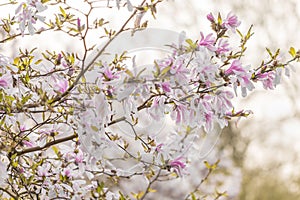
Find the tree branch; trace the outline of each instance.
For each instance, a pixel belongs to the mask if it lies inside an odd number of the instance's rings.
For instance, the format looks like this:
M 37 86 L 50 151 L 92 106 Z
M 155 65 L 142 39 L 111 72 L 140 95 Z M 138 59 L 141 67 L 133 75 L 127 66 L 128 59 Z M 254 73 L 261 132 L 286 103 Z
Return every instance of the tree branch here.
M 53 145 L 68 141 L 73 139 L 77 137 L 79 135 L 75 134 L 74 135 L 70 135 L 70 136 L 58 139 L 55 140 L 45 144 L 45 145 L 41 147 L 39 146 L 34 147 L 23 150 L 19 152 L 17 152 L 18 157 L 19 156 L 24 154 L 33 152 L 42 150 L 49 147 L 53 146 Z

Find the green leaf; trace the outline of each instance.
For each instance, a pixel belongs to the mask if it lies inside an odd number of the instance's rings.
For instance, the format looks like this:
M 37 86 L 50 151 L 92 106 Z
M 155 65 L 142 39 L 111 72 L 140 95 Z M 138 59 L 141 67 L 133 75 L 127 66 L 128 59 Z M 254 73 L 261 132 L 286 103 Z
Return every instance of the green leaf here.
M 221 15 L 222 14 L 218 13 L 218 20 L 217 18 L 218 24 L 222 24 L 222 20 Z
M 25 79 L 25 80 L 27 84 L 30 80 L 29 74 L 27 73 L 26 72 Z
M 190 39 L 186 39 L 186 43 L 187 43 L 191 46 L 195 43 Z
M 42 59 L 40 59 L 38 60 L 33 64 L 37 65 L 42 62 Z
M 131 193 L 136 200 L 137 198 L 137 200 L 143 197 L 145 193 L 144 191 L 141 191 L 137 193 L 131 192 Z
M 279 56 L 280 50 L 281 49 L 277 49 L 273 58 L 275 58 L 273 59 L 277 58 L 278 54 Z
M 296 51 L 294 47 L 290 47 L 290 48 L 289 52 L 292 57 L 295 57 L 296 55 Z
M 91 129 L 96 132 L 100 131 L 99 130 L 96 126 L 92 125 L 91 124 Z
M 52 146 L 52 148 L 54 152 L 58 157 L 59 154 L 59 150 L 57 146 Z
M 190 39 L 187 39 L 185 40 L 187 44 L 188 43 L 190 47 L 190 48 L 195 49 L 197 48 L 197 44 Z
M 3 100 L 3 94 L 1 90 L 0 97 L 0 102 L 4 101 Z
M 195 194 L 193 193 L 191 193 L 191 196 L 192 200 L 197 200 Z
M 170 71 L 171 67 L 172 66 L 169 66 L 165 68 L 161 71 L 161 76 L 165 75 L 166 73 Z
M 245 37 L 246 40 L 248 40 L 254 33 L 251 32 L 253 27 L 253 25 L 251 25 L 248 31 L 246 36 Z
M 83 75 L 81 79 L 82 79 L 82 83 L 86 83 L 86 79 L 84 75 Z
M 244 38 L 243 34 L 237 29 L 236 30 L 237 32 L 241 38 Z
M 204 161 L 204 163 L 207 169 L 211 169 L 211 165 L 207 162 L 209 161 Z
M 211 167 L 212 170 L 215 170 L 217 167 L 220 161 L 221 160 L 217 160 Z
M 21 103 L 24 104 L 30 99 L 32 98 L 30 97 L 34 96 L 32 94 L 28 94 L 22 98 Z
M 268 48 L 266 48 L 267 51 L 271 58 L 273 58 L 273 55 L 270 49 Z
M 19 62 L 20 58 L 19 57 L 15 57 L 17 58 L 14 58 L 14 62 L 13 62 L 16 66 Z
M 126 197 L 123 195 L 121 191 L 119 191 L 119 195 L 120 194 L 119 200 L 126 200 Z
M 67 16 L 65 10 L 60 6 L 59 8 L 61 13 L 64 18 L 68 17 Z
M 129 78 L 133 78 L 134 77 L 132 73 L 129 69 L 126 69 L 125 73 L 131 77 Z
M 137 78 L 139 78 L 139 76 L 147 69 L 145 68 L 144 68 L 137 74 Z
M 156 70 L 157 71 L 153 72 L 154 77 L 157 78 L 159 76 L 160 72 L 160 68 L 157 62 L 155 60 L 154 63 Z
M 2 127 L 5 121 L 6 117 L 5 115 L 4 115 L 1 120 L 0 123 L 1 128 Z

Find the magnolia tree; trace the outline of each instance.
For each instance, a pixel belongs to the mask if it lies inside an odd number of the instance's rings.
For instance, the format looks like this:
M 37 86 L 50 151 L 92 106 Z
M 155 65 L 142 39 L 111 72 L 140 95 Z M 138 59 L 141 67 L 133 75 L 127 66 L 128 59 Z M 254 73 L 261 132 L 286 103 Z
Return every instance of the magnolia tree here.
M 235 14 L 209 13 L 206 17 L 211 24 L 211 33 L 205 34 L 200 30 L 199 38 L 189 39 L 184 32 L 179 33 L 160 29 L 148 29 L 145 16 L 150 14 L 155 18 L 158 6 L 165 2 L 161 0 L 121 1 L 86 0 L 79 3 L 86 9 L 76 6 L 79 2 L 64 0 L 34 0 L 20 1 L 10 0 L 0 4 L 12 11 L 9 15 L 1 17 L 2 43 L 11 43 L 17 39 L 28 39 L 34 43 L 36 36 L 46 34 L 63 33 L 65 37 L 79 40 L 81 50 L 77 52 L 30 49 L 14 47 L 18 55 L 12 56 L 0 54 L 0 194 L 1 199 L 155 199 L 159 197 L 166 199 L 209 199 L 232 198 L 239 193 L 240 173 L 230 161 L 224 152 L 212 151 L 222 129 L 227 126 L 230 120 L 248 116 L 252 111 L 234 109 L 233 101 L 253 90 L 258 81 L 267 90 L 272 90 L 279 84 L 283 73 L 289 76 L 291 63 L 299 61 L 300 55 L 292 46 L 288 56 L 284 57 L 279 50 L 273 52 L 267 48 L 269 57 L 258 66 L 245 65 L 241 62 L 246 53 L 246 43 L 252 35 L 252 26 L 244 32 L 237 29 L 241 23 Z M 115 31 L 110 25 L 110 21 L 105 19 L 104 10 L 110 10 L 129 14 L 128 18 L 116 16 L 117 20 L 125 22 Z M 148 52 L 149 48 L 161 53 Z M 91 36 L 90 32 L 96 32 L 97 36 Z M 106 39 L 101 45 L 100 38 Z

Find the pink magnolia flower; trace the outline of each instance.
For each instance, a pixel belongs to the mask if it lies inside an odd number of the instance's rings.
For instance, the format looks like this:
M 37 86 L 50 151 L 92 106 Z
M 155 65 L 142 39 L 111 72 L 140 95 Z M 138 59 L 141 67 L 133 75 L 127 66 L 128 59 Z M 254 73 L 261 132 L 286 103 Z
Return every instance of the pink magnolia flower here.
M 55 86 L 60 93 L 63 93 L 67 91 L 68 87 L 68 80 L 66 79 L 61 79 L 63 80 L 58 80 Z
M 17 20 L 18 20 L 19 24 L 19 28 L 23 36 L 27 25 L 28 30 L 31 35 L 33 35 L 35 31 L 33 24 L 36 24 L 37 20 L 39 20 L 43 22 L 45 19 L 46 18 L 36 14 L 45 10 L 46 10 L 47 7 L 43 5 L 40 1 L 32 0 L 28 0 L 26 5 L 24 2 L 19 5 L 15 12 Z
M 23 140 L 22 143 L 24 146 L 29 147 L 34 147 L 34 146 L 33 142 L 25 140 Z
M 78 165 L 82 163 L 83 163 L 84 159 L 84 154 L 82 150 L 78 148 L 74 149 L 76 150 L 73 149 L 74 147 L 70 148 L 69 149 L 68 147 L 67 152 L 62 153 L 64 154 L 64 159 L 65 157 L 66 161 L 71 162 L 75 162 L 76 165 Z M 65 147 L 64 150 L 66 150 Z
M 163 82 L 162 81 L 161 86 L 164 92 L 171 92 L 171 87 L 169 82 Z
M 207 19 L 212 23 L 216 22 L 215 21 L 215 19 L 212 13 L 210 13 L 207 15 Z
M 262 82 L 263 84 L 264 89 L 269 89 L 273 90 L 274 89 L 275 73 L 274 71 L 268 71 L 270 72 L 261 73 L 257 75 L 258 80 Z
M 169 163 L 171 169 L 173 169 L 178 176 L 182 176 L 182 175 L 181 171 L 186 167 L 185 163 L 184 163 L 180 160 L 184 157 L 179 157 L 173 160 Z
M 20 131 L 23 132 L 26 130 L 26 125 L 24 124 L 22 125 L 20 125 Z
M 204 116 L 205 119 L 204 130 L 209 133 L 210 132 L 212 131 L 214 119 L 214 113 L 211 111 L 209 111 L 205 113 Z
M 238 85 L 239 86 L 241 87 L 242 95 L 244 98 L 247 94 L 247 89 L 250 91 L 254 89 L 254 86 L 250 79 L 251 79 L 251 73 L 249 72 L 244 68 L 242 66 L 241 62 L 238 60 L 234 60 L 231 65 L 227 70 L 224 71 L 225 75 L 230 76 L 230 81 L 234 86 L 235 93 Z
M 12 68 L 11 61 L 12 63 L 12 58 L 5 56 L 1 54 L 0 55 L 0 66 L 3 67 L 10 66 L 8 67 Z
M 1 78 L 0 79 L 0 86 L 4 88 L 6 88 L 8 85 L 8 83 L 5 79 Z
M 205 37 L 202 31 L 201 33 L 200 31 L 201 39 L 199 43 L 199 46 L 204 46 L 211 51 L 215 51 L 218 49 L 214 46 L 215 44 L 216 39 L 213 37 L 213 33 L 211 33 Z
M 170 65 L 174 62 L 174 58 L 170 57 L 168 57 L 163 59 L 157 60 L 156 59 L 156 63 L 157 63 L 159 67 L 164 68 L 170 66 L 172 66 Z
M 236 15 L 231 12 L 229 12 L 227 16 L 222 25 L 228 29 L 233 30 L 231 31 L 235 32 L 235 30 L 241 23 L 242 22 L 238 21 L 238 17 Z
M 240 74 L 245 74 L 247 73 L 243 67 L 242 66 L 241 62 L 238 60 L 234 60 L 231 64 L 231 66 L 226 70 L 225 71 L 225 75 Z
M 84 159 L 84 155 L 82 151 L 79 149 L 77 150 L 79 151 L 75 154 L 74 158 L 75 156 L 75 163 L 77 164 L 82 163 Z
M 189 69 L 187 69 L 184 62 L 185 58 L 186 57 L 178 57 L 175 61 L 171 67 L 170 72 L 171 76 L 172 74 L 173 76 L 171 80 L 171 81 L 173 80 L 177 81 L 178 84 L 183 85 L 188 83 L 188 79 Z
M 158 121 L 164 116 L 165 108 L 165 104 L 164 104 L 166 97 L 164 96 L 158 96 L 153 99 L 153 102 L 150 108 L 148 108 L 148 111 L 150 115 L 153 119 Z
M 176 105 L 174 110 L 172 111 L 171 116 L 173 120 L 175 120 L 176 123 L 181 123 L 186 122 L 188 114 L 187 111 L 188 111 L 185 105 L 181 104 L 177 104 L 179 105 Z
M 81 26 L 81 22 L 80 18 L 77 18 L 77 27 L 79 31 Z
M 162 148 L 164 144 L 162 143 L 161 143 L 157 145 L 155 149 L 155 152 L 160 153 L 162 150 Z
M 201 66 L 196 69 L 198 75 L 200 80 L 206 83 L 206 87 L 210 87 L 211 85 L 211 83 L 215 82 L 216 78 L 215 74 L 216 75 L 218 71 L 218 67 L 219 66 L 210 64 L 202 67 Z
M 213 102 L 212 102 L 214 106 L 215 110 L 219 111 L 219 112 L 223 113 L 229 110 L 232 110 L 233 106 L 231 100 L 234 96 L 234 94 L 232 92 L 228 91 L 224 91 L 218 90 L 220 91 L 217 91 L 215 96 L 213 98 Z
M 9 73 L 2 75 L 0 78 L 0 87 L 4 88 L 8 88 L 12 86 L 12 78 L 10 73 Z
M 41 166 L 38 166 L 37 169 L 37 175 L 40 177 L 46 177 L 50 175 L 50 169 L 51 167 L 49 163 L 45 164 Z
M 222 38 L 218 41 L 216 53 L 219 54 L 224 54 L 228 52 L 229 50 L 230 52 L 229 44 L 227 40 L 223 40 Z
M 102 74 L 107 82 L 108 81 L 109 81 L 119 78 L 118 73 L 119 72 L 115 72 L 112 70 L 110 68 L 107 64 L 105 64 L 103 69 Z
M 68 177 L 66 178 L 71 178 L 72 177 L 72 173 L 71 169 L 67 168 L 66 167 L 63 171 L 62 175 Z

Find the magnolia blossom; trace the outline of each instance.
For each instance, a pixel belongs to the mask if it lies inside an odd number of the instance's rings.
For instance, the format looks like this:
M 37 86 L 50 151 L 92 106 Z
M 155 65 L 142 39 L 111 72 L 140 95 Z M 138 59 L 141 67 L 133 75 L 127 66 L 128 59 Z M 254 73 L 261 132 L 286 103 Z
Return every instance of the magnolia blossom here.
M 0 78 L 0 86 L 4 88 L 8 86 L 8 81 L 2 78 Z
M 275 73 L 274 71 L 270 71 L 270 72 L 261 73 L 256 75 L 257 79 L 263 83 L 264 90 L 265 89 L 269 89 L 273 90 L 275 85 L 274 80 L 275 82 Z
M 182 104 L 176 104 L 174 109 L 171 114 L 172 119 L 175 120 L 176 123 L 182 123 L 186 122 L 188 114 L 188 110 L 186 106 Z
M 5 70 L 8 65 L 15 73 L 17 71 L 17 67 L 14 67 L 12 64 L 12 58 L 8 57 L 4 55 L 0 54 L 0 63 L 1 69 L 0 69 L 3 74 L 6 70 Z
M 37 20 L 39 20 L 43 22 L 45 19 L 45 17 L 43 17 L 37 14 L 47 9 L 47 7 L 43 5 L 40 1 L 34 0 L 27 0 L 27 3 L 21 3 L 15 11 L 16 17 L 19 23 L 19 28 L 23 36 L 25 31 L 26 26 L 28 27 L 28 31 L 32 36 L 35 32 L 34 24 L 36 24 Z
M 156 64 L 157 63 L 159 67 L 163 68 L 171 66 L 174 61 L 174 58 L 170 56 L 166 57 L 168 58 L 164 58 L 162 59 L 156 60 Z
M 116 72 L 116 71 L 111 69 L 109 65 L 106 62 L 103 66 L 102 71 L 101 69 L 103 77 L 105 81 L 110 81 L 112 80 L 117 79 L 121 76 L 117 75 L 121 73 L 120 72 Z
M 211 51 L 216 51 L 216 47 L 214 45 L 216 40 L 213 36 L 213 33 L 211 33 L 205 37 L 203 33 L 204 32 L 200 32 L 201 38 L 199 44 L 199 46 L 204 46 Z
M 226 113 L 229 109 L 230 111 L 233 107 L 231 100 L 232 98 L 233 100 L 234 94 L 232 92 L 228 91 L 218 90 L 213 98 L 213 102 L 214 108 L 215 110 L 221 113 Z
M 160 153 L 161 152 L 164 145 L 165 144 L 162 143 L 158 144 L 155 148 L 155 152 Z
M 212 23 L 215 23 L 215 19 L 212 13 L 210 13 L 207 15 L 207 19 Z
M 224 54 L 230 51 L 230 46 L 227 40 L 221 39 L 218 41 L 216 53 L 219 54 Z
M 64 156 L 67 161 L 72 162 L 74 161 L 77 165 L 83 162 L 84 160 L 84 154 L 82 150 L 80 149 L 75 149 L 75 150 L 70 148 L 70 150 L 68 147 L 69 151 L 70 152 L 65 153 Z
M 62 80 L 57 80 L 56 84 L 55 85 L 57 91 L 61 93 L 63 93 L 67 91 L 68 87 L 68 80 L 66 79 L 60 79 Z
M 202 109 L 202 117 L 201 121 L 205 124 L 203 124 L 205 131 L 209 133 L 213 128 L 213 124 L 216 117 L 215 116 L 214 111 L 212 107 L 211 98 L 213 98 L 209 95 L 205 95 L 205 98 L 201 99 L 199 102 Z
M 95 112 L 97 121 L 101 124 L 106 124 L 110 121 L 110 117 L 113 113 L 111 112 L 109 102 L 108 104 L 107 99 L 105 95 L 102 92 L 94 96 L 94 103 L 93 101 L 95 108 Z
M 186 57 L 184 56 L 180 56 L 176 58 L 176 59 L 171 67 L 170 71 L 171 77 L 171 83 L 172 85 L 176 85 L 175 82 L 180 85 L 184 85 L 188 83 L 188 79 L 189 69 L 186 68 L 185 61 Z
M 234 14 L 232 12 L 228 13 L 228 14 L 222 25 L 228 29 L 229 29 L 234 32 L 235 32 L 235 30 L 241 23 L 238 19 L 238 17 Z
M 234 89 L 236 93 L 237 86 L 240 85 L 242 93 L 242 95 L 244 98 L 247 94 L 247 88 L 250 92 L 251 91 L 254 89 L 254 86 L 250 79 L 251 79 L 251 74 L 247 69 L 247 68 L 242 67 L 242 63 L 238 60 L 234 60 L 231 64 L 231 66 L 226 70 L 224 71 L 225 75 L 230 77 L 230 82 L 234 85 Z
M 62 175 L 67 177 L 70 178 L 72 177 L 72 170 L 68 168 L 64 168 L 64 171 L 63 169 Z
M 214 115 L 213 111 L 209 111 L 204 114 L 205 118 L 204 116 L 205 124 L 204 129 L 207 133 L 211 132 L 211 131 L 213 128 L 214 119 Z
M 180 160 L 184 159 L 182 158 L 184 157 L 179 157 L 171 161 L 170 162 L 169 164 L 171 169 L 173 169 L 178 176 L 182 176 L 182 171 L 186 166 L 186 164 Z
M 165 96 L 158 96 L 153 98 L 153 102 L 150 108 L 146 109 L 148 110 L 148 112 L 153 119 L 158 121 L 162 118 L 164 117 L 165 107 L 164 103 L 166 98 Z
M 23 140 L 22 143 L 24 146 L 30 147 L 34 147 L 35 145 L 33 142 L 25 140 Z
M 216 55 L 215 54 L 215 53 L 210 51 L 205 47 L 203 46 L 199 46 L 196 52 L 194 52 L 194 56 L 192 60 L 190 61 L 191 73 L 190 73 L 192 81 L 199 81 L 199 80 L 207 84 L 207 87 L 210 87 L 211 83 L 217 82 L 216 81 L 216 74 L 219 72 L 218 65 L 212 62 L 211 58 Z
M 12 87 L 12 77 L 10 73 L 7 73 L 5 74 L 0 77 L 0 89 L 1 87 L 7 89 Z
M 46 163 L 46 164 L 38 166 L 37 169 L 37 175 L 40 177 L 46 177 L 52 174 L 50 172 L 51 165 L 48 163 Z
M 169 82 L 163 82 L 162 81 L 161 86 L 163 90 L 163 91 L 168 93 L 171 92 L 171 87 Z

